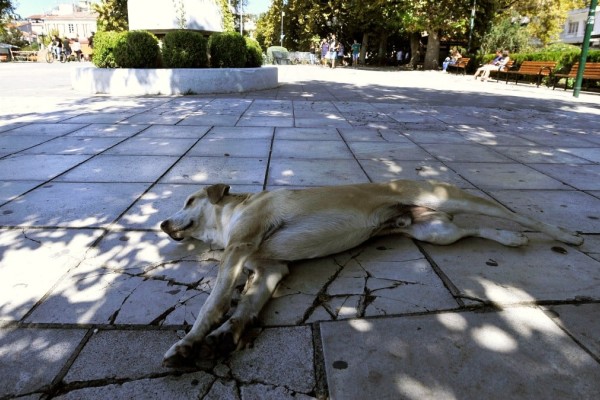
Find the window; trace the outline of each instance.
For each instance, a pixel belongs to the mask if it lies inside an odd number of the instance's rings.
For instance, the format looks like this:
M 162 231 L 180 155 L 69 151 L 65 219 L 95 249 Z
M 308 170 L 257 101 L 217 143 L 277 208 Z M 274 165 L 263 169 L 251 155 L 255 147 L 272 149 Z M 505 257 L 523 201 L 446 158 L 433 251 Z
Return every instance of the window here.
M 74 31 L 74 25 L 72 24 L 68 24 L 68 31 L 69 33 L 73 33 Z
M 578 32 L 579 22 L 569 22 L 568 29 L 568 33 L 572 35 L 576 35 Z

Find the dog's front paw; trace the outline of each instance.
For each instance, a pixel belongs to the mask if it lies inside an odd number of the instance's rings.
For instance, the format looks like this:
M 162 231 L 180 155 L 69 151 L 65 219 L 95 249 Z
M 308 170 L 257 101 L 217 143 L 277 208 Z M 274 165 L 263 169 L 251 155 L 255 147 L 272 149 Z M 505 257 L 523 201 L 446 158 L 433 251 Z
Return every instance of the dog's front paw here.
M 228 355 L 236 349 L 236 345 L 233 333 L 229 330 L 217 330 L 206 337 L 200 345 L 199 351 L 201 358 L 212 359 Z
M 182 340 L 172 346 L 164 355 L 162 365 L 168 368 L 190 368 L 195 366 L 195 356 L 194 347 L 192 344 L 185 342 Z

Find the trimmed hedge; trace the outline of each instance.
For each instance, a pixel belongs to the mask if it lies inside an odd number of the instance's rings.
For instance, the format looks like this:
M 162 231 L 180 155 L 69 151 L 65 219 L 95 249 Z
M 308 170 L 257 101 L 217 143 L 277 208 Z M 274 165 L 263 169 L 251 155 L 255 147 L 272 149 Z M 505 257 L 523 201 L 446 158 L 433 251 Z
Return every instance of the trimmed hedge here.
M 204 68 L 208 67 L 208 42 L 201 33 L 187 30 L 180 30 L 167 33 L 163 39 L 162 54 L 163 64 L 168 68 Z
M 238 32 L 224 32 L 222 33 L 215 33 L 210 36 L 209 41 L 210 63 L 212 68 L 241 68 L 245 67 L 247 58 L 246 41 Z
M 120 35 L 115 46 L 113 51 L 115 60 L 118 67 L 125 68 L 156 68 L 159 64 L 159 59 L 160 51 L 157 38 L 151 33 L 147 31 L 128 31 Z
M 117 67 L 113 52 L 113 51 L 122 32 L 107 31 L 109 32 L 99 31 L 94 35 L 94 45 L 92 57 L 92 61 L 94 65 L 100 68 L 113 68 Z
M 288 54 L 288 52 L 287 48 L 280 46 L 272 46 L 268 48 L 267 47 L 266 56 L 266 62 L 270 64 L 274 63 L 273 62 L 273 51 L 278 52 Z
M 262 51 L 258 42 L 252 38 L 246 37 L 245 38 L 247 54 L 247 59 L 245 67 L 250 68 L 260 67 L 262 65 L 263 59 Z
M 164 37 L 162 51 L 158 44 L 158 39 L 148 31 L 98 32 L 95 37 L 93 57 L 92 62 L 99 68 L 158 68 L 162 67 L 173 68 L 204 68 L 210 65 L 214 68 L 253 68 L 260 67 L 263 63 L 263 54 L 258 42 L 250 38 L 243 37 L 237 32 L 215 33 L 207 40 L 201 33 L 185 30 L 180 30 L 167 33 Z

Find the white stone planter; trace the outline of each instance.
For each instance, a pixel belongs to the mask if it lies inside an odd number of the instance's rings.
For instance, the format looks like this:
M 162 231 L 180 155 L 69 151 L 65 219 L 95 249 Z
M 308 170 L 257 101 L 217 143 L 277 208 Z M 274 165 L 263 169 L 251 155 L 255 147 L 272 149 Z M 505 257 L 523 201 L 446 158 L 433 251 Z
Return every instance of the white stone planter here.
M 91 94 L 132 95 L 156 95 L 237 93 L 274 88 L 278 86 L 278 72 L 276 67 L 247 68 L 197 69 L 113 69 L 90 67 L 75 67 L 71 73 L 71 83 L 74 90 Z

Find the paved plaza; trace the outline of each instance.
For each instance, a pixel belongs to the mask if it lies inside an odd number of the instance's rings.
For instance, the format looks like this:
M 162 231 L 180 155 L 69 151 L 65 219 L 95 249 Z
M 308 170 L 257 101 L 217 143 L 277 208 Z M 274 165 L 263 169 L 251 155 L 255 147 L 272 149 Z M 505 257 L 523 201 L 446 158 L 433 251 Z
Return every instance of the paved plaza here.
M 70 90 L 69 65 L 0 63 L 2 83 L 0 102 L 0 399 L 390 399 L 598 399 L 600 384 L 600 94 L 584 92 L 576 99 L 571 92 L 532 85 L 474 81 L 471 77 L 434 72 L 292 66 L 279 67 L 279 88 L 264 91 L 229 95 L 122 97 L 84 95 Z M 525 231 L 531 244 L 514 249 L 481 239 L 466 239 L 449 246 L 435 246 L 396 236 L 372 240 L 353 250 L 325 258 L 295 263 L 260 316 L 260 322 L 244 337 L 245 348 L 225 359 L 204 363 L 194 370 L 176 371 L 161 367 L 163 353 L 189 329 L 214 283 L 221 253 L 198 241 L 172 242 L 159 228 L 159 222 L 178 209 L 187 196 L 206 184 L 228 183 L 234 192 L 406 179 L 440 179 L 503 204 L 510 209 L 582 233 L 586 243 L 576 247 L 557 242 L 540 233 Z M 524 230 L 515 224 L 487 217 L 457 216 L 457 224 Z

